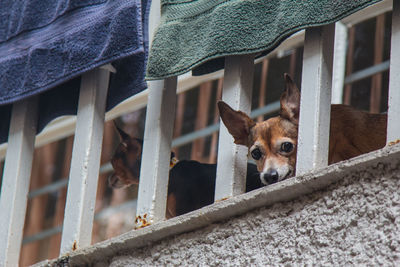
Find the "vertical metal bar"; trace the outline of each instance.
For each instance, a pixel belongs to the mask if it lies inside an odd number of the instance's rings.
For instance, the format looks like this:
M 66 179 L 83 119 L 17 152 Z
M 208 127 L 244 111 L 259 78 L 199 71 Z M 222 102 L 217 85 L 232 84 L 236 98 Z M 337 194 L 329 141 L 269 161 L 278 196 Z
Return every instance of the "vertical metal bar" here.
M 199 93 L 196 118 L 195 125 L 195 131 L 205 128 L 207 125 L 208 119 L 208 115 L 212 86 L 212 82 L 208 81 L 200 85 L 200 89 Z M 194 140 L 192 144 L 191 159 L 199 161 L 203 161 L 203 158 L 205 139 L 204 137 Z
M 151 223 L 165 219 L 167 191 L 172 135 L 173 130 L 176 106 L 176 95 L 177 77 L 172 77 L 164 80 L 149 82 L 149 93 L 144 136 L 143 152 L 142 156 L 139 188 L 138 197 L 136 226 L 141 227 Z
M 218 153 L 218 159 L 216 184 L 215 201 L 219 200 L 243 193 L 245 189 L 245 184 L 247 164 L 247 158 L 248 148 L 244 146 L 234 144 L 233 138 L 229 133 L 227 129 L 221 121 L 220 126 Z M 251 109 L 251 99 L 253 86 L 254 64 L 254 55 L 241 55 L 239 56 L 230 56 L 225 58 L 225 63 L 224 82 L 222 99 L 234 109 L 239 110 L 246 113 L 250 113 Z
M 17 266 L 19 258 L 26 212 L 27 200 L 30 181 L 37 121 L 37 97 L 30 97 L 32 98 L 15 103 L 13 107 L 9 133 L 8 143 L 0 199 L 0 209 L 1 213 L 0 220 L 0 266 Z
M 375 37 L 374 46 L 374 65 L 378 65 L 378 64 L 382 63 L 383 59 L 384 45 L 385 23 L 385 14 L 380 14 L 376 19 Z M 372 76 L 372 82 L 370 98 L 370 113 L 379 113 L 380 111 L 381 98 L 382 86 L 382 73 L 380 72 Z
M 347 53 L 346 66 L 346 76 L 349 76 L 353 71 L 353 62 L 355 43 L 355 26 L 352 26 L 349 30 L 348 49 Z M 349 105 L 351 104 L 352 84 L 347 84 L 344 89 L 344 93 L 343 102 L 344 104 Z
M 302 174 L 315 169 L 326 166 L 328 162 L 330 116 L 332 72 L 334 45 L 335 24 L 331 24 L 326 26 L 306 29 L 303 59 L 303 71 L 302 78 L 299 129 L 298 142 L 296 175 Z
M 389 83 L 388 118 L 387 143 L 398 140 L 400 139 L 400 120 L 399 116 L 400 112 L 400 74 L 400 51 L 399 47 L 400 43 L 400 1 L 393 1 L 392 26 L 391 46 L 390 69 Z
M 98 68 L 83 75 L 81 85 L 75 134 L 70 172 L 66 206 L 64 220 L 60 254 L 63 255 L 75 249 L 85 247 L 91 245 L 91 238 L 95 203 L 100 163 L 101 146 L 103 137 L 104 125 L 105 107 L 110 74 L 107 69 Z
M 218 137 L 217 132 L 213 132 L 210 147 L 210 153 L 208 163 L 212 164 L 216 163 L 217 157 L 217 145 Z M 223 78 L 219 78 L 221 79 L 218 79 L 217 89 L 215 105 L 222 98 L 222 94 Z M 219 115 L 217 107 L 215 107 L 214 118 L 213 123 L 214 121 L 214 124 L 218 123 L 219 117 Z
M 176 107 L 176 97 L 177 77 L 171 77 L 164 80 L 148 82 L 149 92 L 146 119 L 145 126 L 144 139 L 139 188 L 136 214 L 137 220 L 135 220 L 136 227 L 142 227 L 157 221 L 165 220 L 166 211 L 167 191 L 172 137 Z M 149 32 L 151 45 L 154 33 L 159 22 L 161 10 L 160 0 L 153 0 L 151 5 L 150 14 Z
M 347 26 L 340 22 L 336 22 L 335 32 L 334 51 L 333 68 L 332 91 L 332 104 L 343 104 L 343 97 L 344 83 L 346 64 L 346 54 L 348 33 Z
M 177 101 L 176 116 L 175 121 L 173 134 L 173 138 L 176 138 L 180 136 L 182 132 L 185 109 L 186 95 L 185 93 L 179 93 L 177 97 Z M 179 159 L 179 148 L 178 148 L 174 150 L 175 154 Z

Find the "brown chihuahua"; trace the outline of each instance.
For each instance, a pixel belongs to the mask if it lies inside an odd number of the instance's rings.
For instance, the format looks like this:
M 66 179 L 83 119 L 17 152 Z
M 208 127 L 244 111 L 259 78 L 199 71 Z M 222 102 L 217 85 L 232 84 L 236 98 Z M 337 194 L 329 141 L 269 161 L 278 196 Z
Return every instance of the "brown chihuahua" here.
M 218 102 L 219 111 L 223 122 L 234 139 L 234 143 L 247 146 L 252 157 L 256 162 L 262 183 L 269 184 L 284 180 L 295 175 L 296 171 L 296 162 L 300 99 L 300 91 L 289 75 L 285 73 L 286 87 L 280 99 L 280 115 L 258 123 L 254 122 L 251 118 L 241 111 L 236 111 L 222 101 Z M 387 116 L 383 114 L 373 114 L 357 110 L 349 106 L 343 105 L 331 105 L 331 119 L 328 162 L 330 164 L 351 158 L 384 147 L 386 142 L 386 132 Z

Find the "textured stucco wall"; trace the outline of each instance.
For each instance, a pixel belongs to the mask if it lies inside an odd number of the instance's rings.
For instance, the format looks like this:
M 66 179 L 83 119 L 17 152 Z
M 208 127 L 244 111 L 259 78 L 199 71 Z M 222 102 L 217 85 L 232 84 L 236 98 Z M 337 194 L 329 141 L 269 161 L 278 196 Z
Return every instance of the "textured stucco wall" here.
M 195 265 L 206 266 L 249 266 L 282 265 L 286 266 L 310 264 L 325 265 L 349 265 L 400 266 L 400 175 L 398 163 L 393 164 L 377 164 L 366 169 L 348 174 L 345 178 L 323 190 L 286 202 L 255 210 L 235 218 L 210 225 L 203 229 L 169 238 L 146 247 L 125 252 L 113 257 L 108 263 L 98 263 L 97 266 L 146 266 L 172 265 L 187 266 Z
M 114 238 L 83 248 L 79 248 L 58 259 L 37 263 L 34 267 L 63 266 L 187 266 L 300 266 L 306 265 L 329 266 L 400 266 L 400 144 L 397 144 L 290 179 L 221 201 L 187 214 L 153 224 L 138 230 L 133 230 Z

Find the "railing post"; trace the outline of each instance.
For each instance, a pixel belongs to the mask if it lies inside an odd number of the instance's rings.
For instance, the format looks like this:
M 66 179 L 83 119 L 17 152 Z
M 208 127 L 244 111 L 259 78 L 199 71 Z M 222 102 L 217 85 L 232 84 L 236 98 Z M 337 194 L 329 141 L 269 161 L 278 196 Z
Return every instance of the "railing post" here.
M 105 108 L 110 71 L 101 67 L 83 74 L 82 76 L 75 135 L 72 156 L 67 197 L 63 227 L 60 255 L 63 255 L 75 249 L 85 247 L 91 245 L 91 238 L 98 178 L 99 174 L 100 158 L 104 126 Z
M 136 226 L 141 227 L 165 219 L 168 180 L 169 176 L 169 168 L 172 138 L 176 106 L 176 95 L 177 77 L 173 77 L 158 81 L 153 81 L 149 82 L 149 94 L 145 126 L 143 150 L 141 165 L 139 190 L 138 195 L 137 214 Z
M 343 104 L 343 95 L 346 64 L 346 56 L 348 36 L 348 30 L 346 25 L 341 22 L 336 22 L 335 30 L 334 53 L 333 65 L 332 92 L 332 101 L 331 99 L 332 104 Z
M 296 174 L 299 175 L 315 169 L 327 166 L 328 160 L 330 117 L 332 71 L 334 44 L 335 24 L 331 24 L 325 26 L 306 29 L 303 58 L 303 68 L 301 92 L 300 115 L 298 141 L 297 159 Z
M 400 139 L 400 120 L 399 116 L 400 112 L 400 54 L 399 46 L 400 44 L 400 1 L 394 0 L 393 3 L 392 21 L 391 46 L 390 67 L 389 84 L 389 90 L 387 128 L 387 143 L 396 141 Z
M 243 193 L 245 190 L 245 185 L 247 165 L 247 160 L 248 148 L 244 146 L 234 144 L 232 137 L 223 123 L 220 123 L 220 128 L 218 150 L 218 159 L 216 184 L 215 201 L 219 200 Z M 224 83 L 223 87 L 222 100 L 231 106 L 232 108 L 249 114 L 251 110 L 251 102 L 253 82 L 254 66 L 254 55 L 241 55 L 237 56 L 229 56 L 225 58 Z
M 37 122 L 37 97 L 31 97 L 31 98 L 18 102 L 13 105 L 8 141 L 8 146 L 5 163 L 0 199 L 0 266 L 18 266 L 19 257 L 23 233 L 24 223 L 25 219 L 33 156 Z

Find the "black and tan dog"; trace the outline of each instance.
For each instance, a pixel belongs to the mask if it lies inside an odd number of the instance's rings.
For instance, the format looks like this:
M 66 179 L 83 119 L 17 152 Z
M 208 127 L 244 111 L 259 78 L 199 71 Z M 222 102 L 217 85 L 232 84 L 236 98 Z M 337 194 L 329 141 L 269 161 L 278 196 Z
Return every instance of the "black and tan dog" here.
M 183 160 L 176 162 L 172 152 L 171 157 L 171 163 L 169 177 L 167 206 L 166 217 L 169 218 L 189 212 L 211 204 L 214 202 L 216 171 L 216 164 L 206 164 L 190 160 Z M 141 159 L 142 153 L 142 140 L 131 137 L 126 133 L 116 126 L 120 136 L 121 140 L 111 160 L 114 172 L 109 178 L 109 185 L 114 188 L 120 188 L 139 183 Z M 246 192 L 259 188 L 263 186 L 259 178 L 259 174 L 257 168 L 254 164 L 248 164 L 246 184 Z

